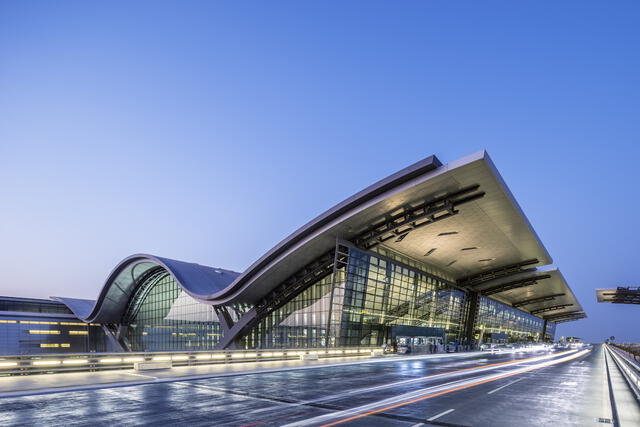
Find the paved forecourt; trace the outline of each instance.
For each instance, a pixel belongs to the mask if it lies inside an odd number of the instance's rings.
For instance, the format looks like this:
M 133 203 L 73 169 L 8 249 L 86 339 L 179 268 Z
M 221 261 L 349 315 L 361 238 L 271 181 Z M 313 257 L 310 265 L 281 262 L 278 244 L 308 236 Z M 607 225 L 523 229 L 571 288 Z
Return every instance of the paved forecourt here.
M 193 366 L 180 366 L 162 370 L 136 371 L 132 369 L 120 370 L 109 370 L 93 372 L 79 372 L 37 375 L 0 377 L 0 397 L 6 397 L 57 392 L 143 384 L 155 382 L 237 375 L 306 368 L 349 364 L 365 362 L 370 363 L 378 363 L 391 360 L 421 359 L 438 360 L 442 359 L 475 357 L 483 352 L 466 352 L 460 353 L 404 356 L 398 355 L 388 355 L 376 357 L 360 356 L 338 357 L 315 360 L 289 360 L 258 362 L 240 362 L 225 364 L 213 364 Z
M 322 361 L 313 365 L 284 366 L 275 372 L 237 372 L 232 375 L 189 380 L 165 377 L 145 384 L 83 390 L 0 399 L 0 425 L 64 424 L 75 425 L 153 424 L 232 425 L 336 425 L 413 425 L 417 424 L 480 425 L 530 425 L 550 424 L 583 425 L 611 417 L 601 350 L 561 353 L 511 353 L 497 354 L 481 353 L 351 360 L 325 367 Z

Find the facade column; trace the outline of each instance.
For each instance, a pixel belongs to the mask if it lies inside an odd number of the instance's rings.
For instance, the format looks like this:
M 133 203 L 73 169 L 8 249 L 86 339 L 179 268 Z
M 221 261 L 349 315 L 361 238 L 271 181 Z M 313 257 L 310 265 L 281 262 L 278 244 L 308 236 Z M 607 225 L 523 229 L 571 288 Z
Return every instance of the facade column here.
M 466 306 L 466 318 L 463 327 L 463 332 L 462 336 L 465 341 L 465 344 L 471 346 L 473 342 L 474 338 L 474 334 L 476 325 L 476 320 L 478 313 L 479 303 L 479 296 L 478 292 L 468 291 L 465 304 Z

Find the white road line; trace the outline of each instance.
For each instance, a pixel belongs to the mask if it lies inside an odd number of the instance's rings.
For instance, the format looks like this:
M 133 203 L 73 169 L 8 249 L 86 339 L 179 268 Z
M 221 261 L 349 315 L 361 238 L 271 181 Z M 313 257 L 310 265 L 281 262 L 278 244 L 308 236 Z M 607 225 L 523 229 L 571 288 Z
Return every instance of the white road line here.
M 128 375 L 132 375 L 147 378 L 154 379 L 154 380 L 158 378 L 156 377 L 150 376 L 139 374 L 131 373 L 127 372 L 123 372 Z
M 425 425 L 422 423 L 418 423 L 411 426 L 412 427 L 419 427 Z
M 347 421 L 354 417 L 364 417 L 372 413 L 379 412 L 391 407 L 395 408 L 417 402 L 417 401 L 435 397 L 435 393 L 442 394 L 470 387 L 503 378 L 507 375 L 511 376 L 533 371 L 548 366 L 552 366 L 572 360 L 587 354 L 590 350 L 584 350 L 575 354 L 573 351 L 566 353 L 560 353 L 563 357 L 552 360 L 548 360 L 554 356 L 543 356 L 529 362 L 539 361 L 539 363 L 517 368 L 508 374 L 498 373 L 454 381 L 409 392 L 366 404 L 361 406 L 317 416 L 287 424 L 283 427 L 305 427 L 312 424 L 316 424 L 325 423 L 332 420 L 341 419 L 341 422 Z
M 487 394 L 492 394 L 506 387 L 516 383 L 524 379 L 525 378 L 519 378 L 519 379 L 512 381 L 502 386 L 488 392 Z
M 380 390 L 387 389 L 403 385 L 426 382 L 431 382 L 443 378 L 452 378 L 469 375 L 471 373 L 476 373 L 488 371 L 495 371 L 501 373 L 507 373 L 513 371 L 502 367 L 510 367 L 532 362 L 527 359 L 516 359 L 511 361 L 499 362 L 497 366 L 492 364 L 460 369 L 460 370 L 431 374 L 424 376 L 396 382 L 356 389 L 310 400 L 301 401 L 297 403 L 282 403 L 292 406 L 300 406 L 325 402 Z M 251 411 L 250 414 L 278 410 L 279 406 L 272 406 Z M 553 353 L 552 355 L 540 356 L 539 360 L 555 357 Z
M 456 409 L 450 409 L 445 411 L 431 417 L 426 420 L 428 421 L 433 421 L 437 419 L 454 411 Z
M 221 388 L 187 382 L 176 382 L 174 383 L 182 386 L 186 388 L 191 387 L 209 390 L 218 392 L 223 393 L 229 393 L 229 390 Z M 279 402 L 273 399 L 266 397 L 255 396 L 247 394 L 238 394 L 236 395 L 248 399 L 252 399 L 257 400 L 266 401 L 272 404 L 296 405 L 298 404 L 286 402 Z M 249 414 L 256 412 L 261 412 L 259 410 L 249 412 Z M 280 410 L 280 407 L 275 408 Z M 274 409 L 273 407 L 269 409 Z

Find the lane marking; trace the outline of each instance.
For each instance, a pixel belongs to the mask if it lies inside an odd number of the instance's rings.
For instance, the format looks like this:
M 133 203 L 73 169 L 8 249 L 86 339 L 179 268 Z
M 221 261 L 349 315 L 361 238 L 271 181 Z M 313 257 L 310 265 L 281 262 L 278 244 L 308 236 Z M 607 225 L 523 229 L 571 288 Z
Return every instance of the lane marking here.
M 411 426 L 412 427 L 419 427 L 425 425 L 422 423 L 418 423 Z
M 386 384 L 362 388 L 314 399 L 297 402 L 279 402 L 290 407 L 304 406 L 316 404 L 348 397 L 355 395 L 386 389 L 399 386 L 430 381 L 443 377 L 463 375 L 471 371 L 481 372 L 486 371 L 493 370 L 504 365 L 511 366 L 525 363 L 534 359 L 539 360 L 535 357 L 510 360 L 449 371 L 439 372 L 416 378 L 409 379 Z M 255 414 L 282 409 L 279 405 L 251 410 L 248 414 Z M 511 372 L 508 370 L 500 369 L 496 372 Z M 548 355 L 541 357 L 550 357 Z M 489 359 L 483 359 L 485 362 Z M 559 352 L 554 355 L 559 355 Z
M 504 388 L 516 383 L 524 379 L 525 378 L 521 378 L 516 380 L 515 380 L 504 385 L 488 392 L 487 394 L 492 394 L 503 389 Z
M 322 415 L 308 419 L 295 422 L 286 426 L 305 426 L 326 422 L 326 424 L 321 424 L 325 427 L 333 426 L 390 410 L 457 391 L 531 371 L 545 367 L 567 362 L 587 354 L 591 350 L 585 350 L 554 360 L 547 361 L 534 365 L 516 369 L 512 373 L 506 374 L 496 374 L 484 376 L 479 379 L 471 379 L 455 381 L 445 384 L 413 392 L 407 393 L 397 396 L 335 413 Z M 345 417 L 331 422 L 327 421 L 341 417 Z M 549 359 L 547 357 L 542 357 L 537 360 Z M 573 351 L 563 352 L 563 354 L 575 352 Z
M 416 378 L 408 379 L 386 384 L 362 388 L 314 399 L 302 401 L 295 403 L 283 403 L 291 407 L 311 405 L 352 396 L 399 386 L 431 381 L 444 377 L 453 377 L 463 375 L 470 373 L 489 371 L 499 369 L 498 372 L 511 372 L 511 371 L 498 368 L 514 366 L 561 356 L 565 354 L 575 353 L 578 350 L 570 350 L 561 352 L 548 354 L 541 356 L 536 356 L 519 359 L 515 359 L 483 365 L 469 367 L 451 371 L 439 372 Z M 282 406 L 274 406 L 256 409 L 247 414 L 255 414 L 279 410 Z M 263 420 L 256 423 L 264 423 L 269 420 Z M 488 361 L 488 359 L 482 359 L 481 360 Z
M 514 366 L 556 357 L 569 353 L 573 353 L 578 350 L 570 350 L 568 351 L 549 354 L 542 356 L 538 356 L 492 363 L 449 371 L 435 373 L 420 377 L 374 386 L 356 389 L 315 399 L 307 400 L 294 403 L 289 403 L 281 402 L 290 406 L 300 406 L 311 405 L 375 391 L 382 390 L 394 387 L 430 381 L 438 379 L 442 377 L 453 377 L 470 373 L 481 372 L 495 370 L 498 368 Z M 249 412 L 249 414 L 253 414 L 272 411 L 281 409 L 277 406 L 257 409 Z M 511 370 L 499 369 L 496 372 L 511 372 Z
M 450 409 L 445 411 L 431 417 L 426 420 L 428 421 L 433 421 L 437 419 L 454 411 L 456 409 Z

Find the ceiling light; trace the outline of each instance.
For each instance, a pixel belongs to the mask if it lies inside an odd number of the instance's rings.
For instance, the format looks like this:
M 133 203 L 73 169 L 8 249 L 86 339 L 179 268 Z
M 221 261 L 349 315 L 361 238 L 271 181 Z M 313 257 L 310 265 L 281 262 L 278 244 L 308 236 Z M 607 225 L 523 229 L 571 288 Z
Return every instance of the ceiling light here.
M 435 252 L 437 248 L 433 248 L 431 249 L 427 252 L 423 255 L 425 256 L 428 256 Z

